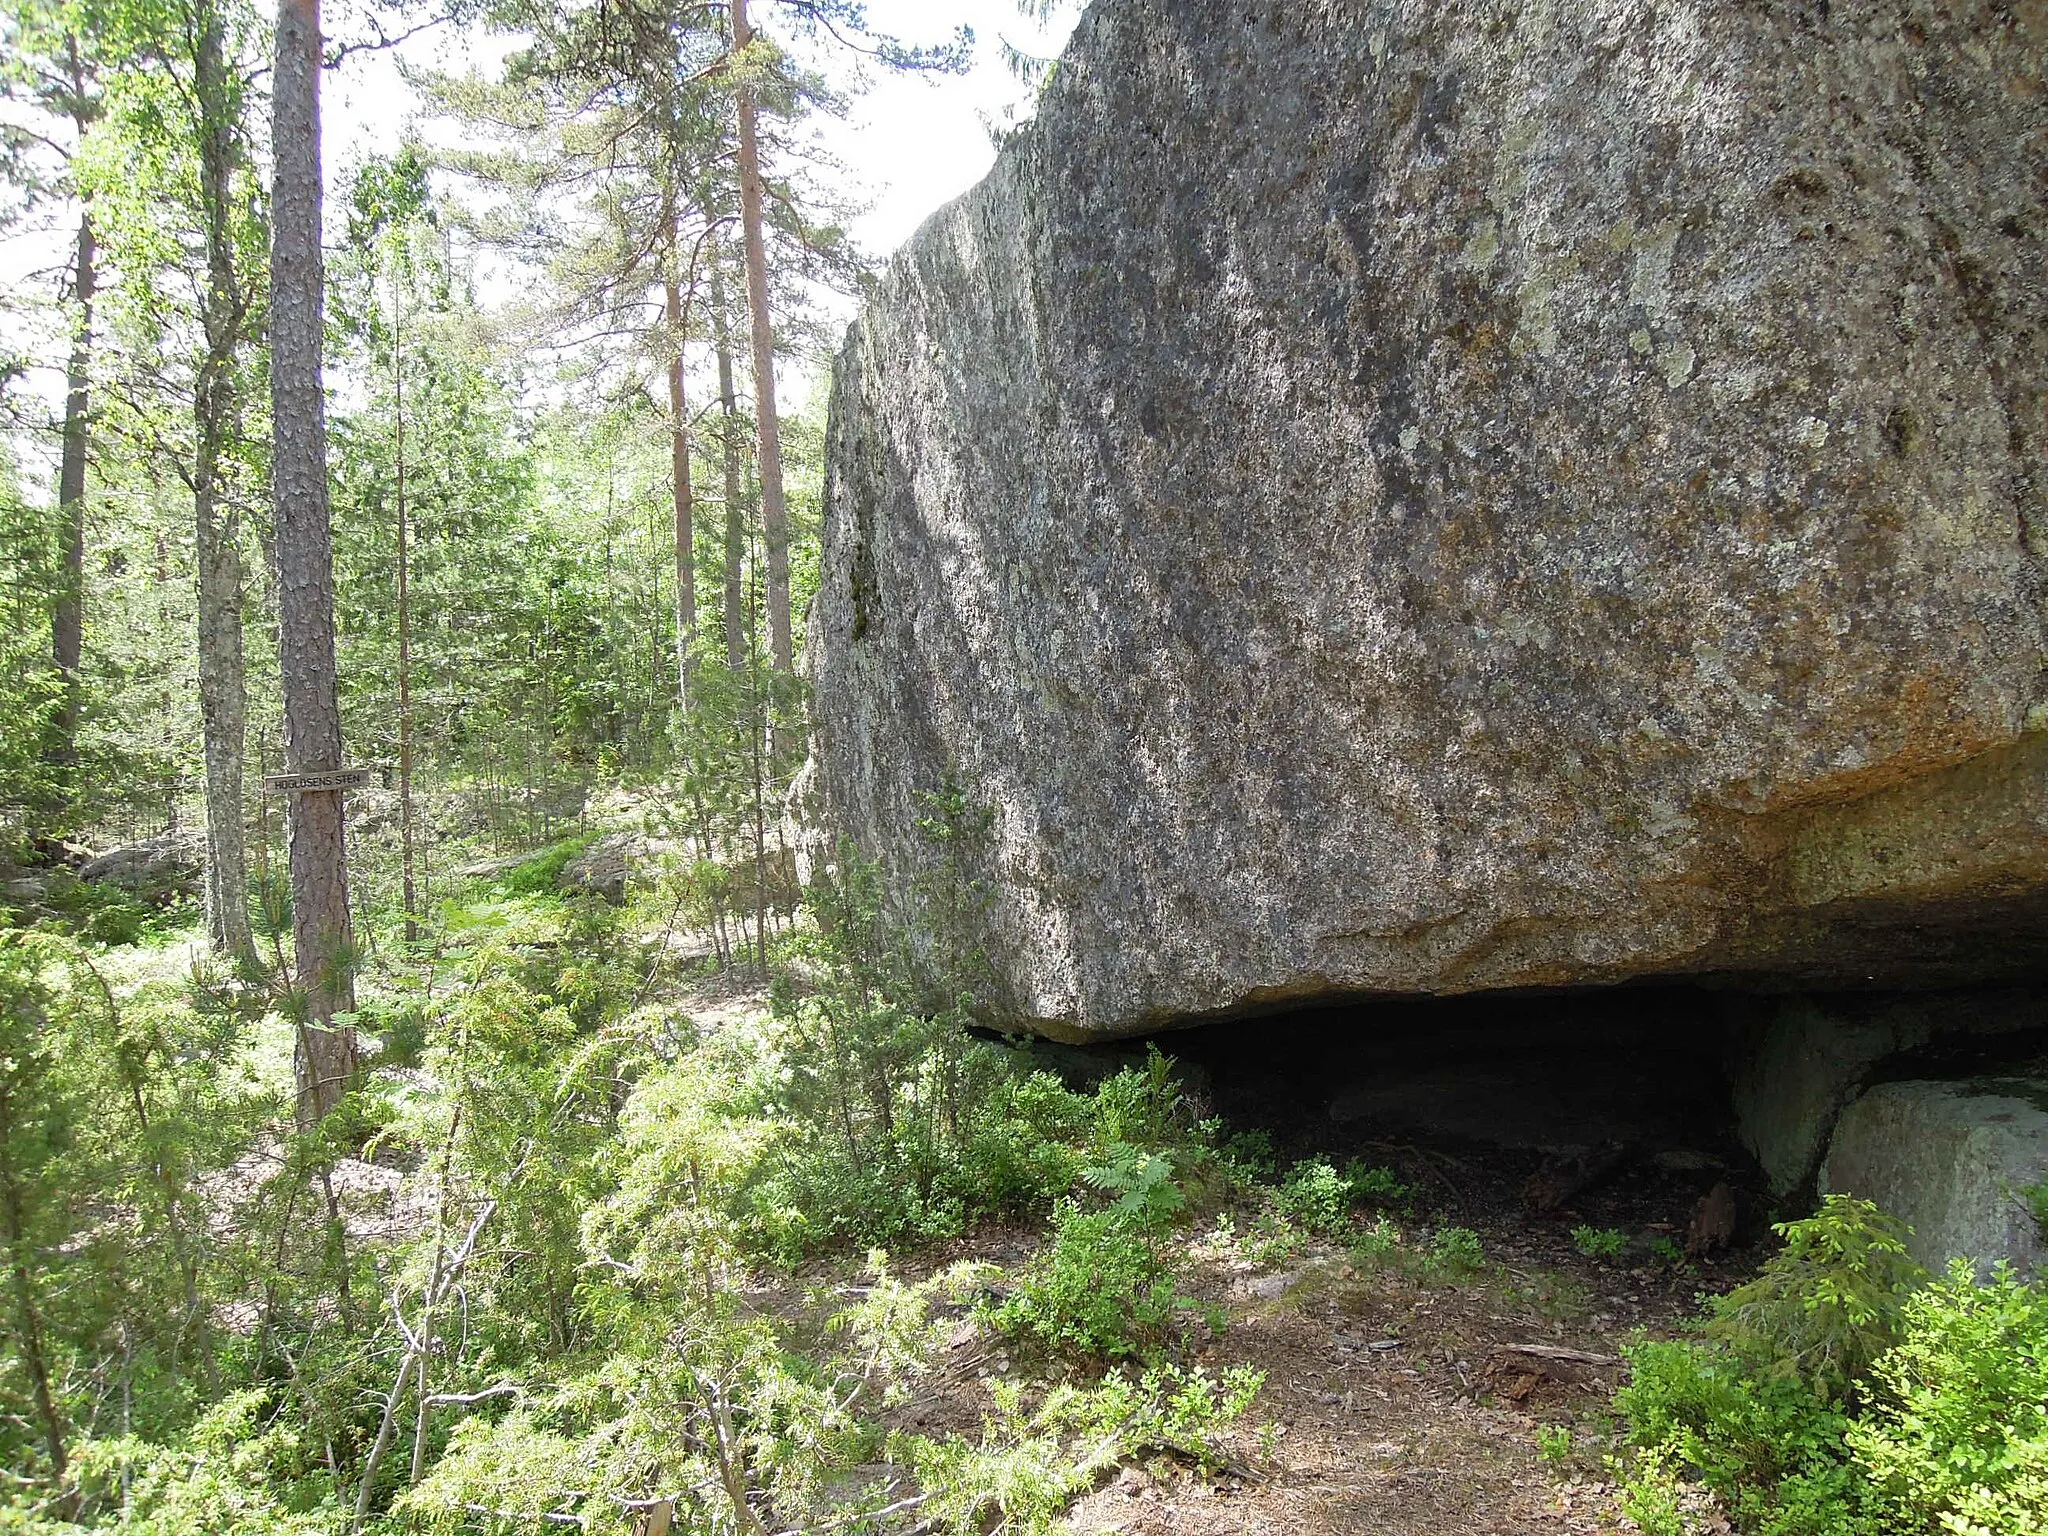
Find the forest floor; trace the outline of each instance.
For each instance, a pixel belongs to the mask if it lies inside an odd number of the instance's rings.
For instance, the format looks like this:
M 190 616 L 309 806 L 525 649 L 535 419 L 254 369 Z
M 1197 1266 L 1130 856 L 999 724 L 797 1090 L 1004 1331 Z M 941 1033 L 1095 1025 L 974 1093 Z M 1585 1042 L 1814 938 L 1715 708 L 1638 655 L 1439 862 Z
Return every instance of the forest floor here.
M 1315 1241 L 1271 1263 L 1255 1264 L 1217 1231 L 1248 1223 L 1250 1210 L 1208 1212 L 1188 1236 L 1188 1294 L 1219 1309 L 1228 1324 L 1190 1360 L 1215 1375 L 1244 1364 L 1264 1372 L 1265 1386 L 1232 1441 L 1233 1464 L 1213 1474 L 1164 1456 L 1117 1472 L 1074 1503 L 1067 1526 L 1079 1536 L 1264 1536 L 1557 1536 L 1633 1531 L 1615 1512 L 1605 1465 L 1621 1346 L 1633 1338 L 1674 1336 L 1697 1311 L 1701 1294 L 1738 1285 L 1762 1261 L 1764 1226 L 1746 1189 L 1744 1243 L 1696 1264 L 1648 1259 L 1641 1247 L 1660 1233 L 1682 1239 L 1705 1173 L 1640 1159 L 1555 1211 L 1532 1213 L 1523 1186 L 1544 1162 L 1531 1154 L 1415 1139 L 1396 1149 L 1356 1124 L 1346 1134 L 1427 1185 L 1428 1221 L 1475 1230 L 1486 1258 L 1479 1270 L 1455 1281 L 1421 1264 L 1377 1263 Z M 996 1407 L 994 1383 L 1023 1384 L 1026 1403 L 1060 1374 L 1019 1360 L 963 1306 L 954 1307 L 944 1355 L 911 1398 L 890 1412 L 889 1426 L 927 1436 L 977 1438 Z M 1033 1230 L 986 1230 L 933 1251 L 892 1256 L 896 1271 L 911 1280 L 968 1260 L 1016 1271 L 1046 1242 Z M 715 1028 L 766 1006 L 765 996 L 719 989 L 682 1001 L 702 1025 Z M 1578 1250 L 1574 1227 L 1631 1233 L 1631 1254 L 1597 1259 Z M 809 1265 L 799 1280 L 810 1289 L 857 1283 L 856 1261 Z M 876 1482 L 907 1479 L 908 1469 L 878 1465 L 864 1470 Z M 763 1298 L 764 1304 L 801 1306 L 795 1287 Z M 1551 1455 L 1539 1453 L 1538 1430 L 1549 1426 Z
M 1628 1158 L 1553 1210 L 1533 1210 L 1527 1192 L 1555 1163 L 1540 1153 L 1356 1117 L 1340 1123 L 1286 1087 L 1233 1088 L 1229 1057 L 1191 1053 L 1188 1081 L 1232 1132 L 1265 1131 L 1286 1163 L 1305 1155 L 1386 1165 L 1415 1191 L 1400 1220 L 1410 1246 L 1380 1260 L 1309 1238 L 1262 1251 L 1247 1239 L 1261 1214 L 1254 1204 L 1205 1208 L 1185 1229 L 1183 1289 L 1225 1325 L 1183 1360 L 1216 1376 L 1241 1365 L 1262 1371 L 1265 1385 L 1227 1442 L 1227 1465 L 1211 1472 L 1166 1455 L 1113 1471 L 1072 1505 L 1065 1524 L 1077 1536 L 1296 1536 L 1583 1536 L 1634 1529 L 1616 1514 L 1606 1464 L 1621 1349 L 1632 1338 L 1673 1336 L 1696 1314 L 1701 1293 L 1724 1291 L 1751 1275 L 1766 1251 L 1762 1201 L 1724 1149 Z M 1061 1367 L 1019 1357 L 964 1304 L 940 1304 L 937 1360 L 886 1414 L 886 1427 L 934 1439 L 980 1439 L 1005 1384 L 1022 1388 L 1026 1408 L 1061 1377 Z M 334 1172 L 335 1199 L 357 1241 L 394 1246 L 432 1219 L 424 1185 L 388 1160 L 343 1159 Z M 698 966 L 709 946 L 699 935 L 670 934 L 660 1000 L 708 1034 L 748 1024 L 768 1011 L 765 990 Z M 1043 1230 L 987 1227 L 949 1245 L 891 1256 L 895 1274 L 916 1281 L 968 1260 L 1016 1273 L 1049 1241 Z M 862 1258 L 849 1255 L 757 1282 L 756 1304 L 795 1318 L 864 1282 Z M 1682 1262 L 1650 1251 L 1683 1238 L 1701 1192 L 1720 1178 L 1735 1182 L 1744 1216 L 1737 1245 L 1710 1258 Z M 189 972 L 194 941 L 110 952 L 101 964 L 117 990 Z M 1416 1235 L 1449 1226 L 1475 1232 L 1484 1261 L 1463 1276 L 1417 1261 Z M 289 1080 L 290 1031 L 271 1020 L 253 1047 L 252 1070 Z M 877 1463 L 857 1470 L 860 1486 L 909 1486 L 910 1468 Z M 264 1143 L 228 1179 L 255 1188 L 276 1150 Z M 1586 1232 L 1627 1239 L 1625 1250 L 1602 1256 L 1587 1251 Z M 1085 1087 L 1089 1053 L 1067 1052 L 1059 1065 Z M 1129 1045 L 1098 1052 L 1093 1071 L 1130 1059 Z M 889 1529 L 910 1536 L 921 1530 L 913 1509 Z

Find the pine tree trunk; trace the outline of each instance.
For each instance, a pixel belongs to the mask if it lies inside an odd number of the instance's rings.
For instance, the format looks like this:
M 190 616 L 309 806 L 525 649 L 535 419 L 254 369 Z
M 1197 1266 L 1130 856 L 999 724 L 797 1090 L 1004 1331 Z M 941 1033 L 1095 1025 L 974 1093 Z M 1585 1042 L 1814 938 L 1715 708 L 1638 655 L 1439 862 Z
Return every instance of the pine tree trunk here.
M 683 354 L 684 316 L 679 283 L 672 275 L 666 283 L 666 315 L 674 354 L 669 363 L 668 376 L 671 416 L 673 531 L 676 585 L 675 598 L 677 698 L 680 709 L 687 711 L 690 705 L 692 664 L 689 650 L 696 623 L 696 601 L 693 536 L 694 512 Z
M 280 677 L 284 708 L 286 770 L 294 774 L 343 767 L 333 634 L 333 591 L 322 379 L 323 285 L 319 103 L 321 52 L 318 0 L 280 0 L 274 79 L 274 169 L 271 294 L 274 517 L 279 595 Z M 299 1122 L 309 1128 L 335 1107 L 356 1072 L 354 1030 L 332 1024 L 335 1013 L 353 1011 L 352 936 L 346 875 L 343 796 L 337 789 L 289 795 L 289 856 L 300 1001 L 297 1062 Z
M 260 970 L 247 908 L 247 866 L 243 819 L 243 757 L 248 715 L 241 610 L 242 571 L 239 548 L 239 517 L 231 499 L 220 495 L 219 456 L 224 423 L 207 419 L 218 411 L 232 419 L 233 404 L 221 401 L 233 386 L 203 382 L 195 407 L 198 435 L 193 481 L 196 534 L 198 674 L 205 786 L 207 852 L 205 894 L 211 948 L 249 975 Z
M 738 95 L 740 191 L 757 416 L 758 464 L 767 570 L 767 599 L 772 665 L 779 674 L 793 672 L 789 578 L 788 533 L 774 373 L 773 329 L 769 311 L 756 105 L 752 89 L 742 88 Z M 731 0 L 735 48 L 746 49 L 754 34 L 747 17 L 745 0 Z
M 79 313 L 67 369 L 67 390 L 62 429 L 59 483 L 59 508 L 62 545 L 58 589 L 52 611 L 52 657 L 63 688 L 48 755 L 52 764 L 67 771 L 60 792 L 67 799 L 74 791 L 68 771 L 77 764 L 77 734 L 81 713 L 85 495 L 90 442 L 89 393 L 93 308 L 96 286 L 96 248 L 89 212 L 80 217 L 71 295 Z
M 722 460 L 724 499 L 724 577 L 723 616 L 727 666 L 736 675 L 746 666 L 747 641 L 743 583 L 744 553 L 747 544 L 740 464 L 741 440 L 734 385 L 730 319 L 723 277 L 723 257 L 714 249 L 710 275 L 710 292 L 720 391 Z
M 240 406 L 233 369 L 247 310 L 235 273 L 230 186 L 233 158 L 233 102 L 224 58 L 221 16 L 210 2 L 201 8 L 195 46 L 195 98 L 199 113 L 201 189 L 208 267 L 202 317 L 207 347 L 194 394 L 195 453 L 192 486 L 195 516 L 197 583 L 197 648 L 207 826 L 206 911 L 212 948 L 250 976 L 261 970 L 248 916 L 243 811 L 243 776 L 247 707 L 241 607 L 243 578 L 239 542 L 239 513 L 231 494 L 222 495 L 222 460 L 238 425 Z

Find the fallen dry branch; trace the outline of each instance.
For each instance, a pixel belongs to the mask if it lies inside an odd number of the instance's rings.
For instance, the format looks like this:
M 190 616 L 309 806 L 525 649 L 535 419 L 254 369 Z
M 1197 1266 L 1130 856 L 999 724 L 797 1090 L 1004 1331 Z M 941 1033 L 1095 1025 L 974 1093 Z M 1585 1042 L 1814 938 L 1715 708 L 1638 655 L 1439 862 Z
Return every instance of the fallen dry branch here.
M 1623 1143 L 1610 1143 L 1548 1164 L 1530 1177 L 1523 1187 L 1524 1200 L 1536 1211 L 1548 1212 L 1560 1209 L 1579 1196 L 1598 1186 L 1620 1169 L 1628 1159 L 1629 1149 Z
M 1532 1343 L 1512 1343 L 1493 1346 L 1497 1352 L 1521 1355 L 1541 1360 L 1582 1365 L 1600 1368 L 1616 1368 L 1626 1366 L 1626 1360 L 1619 1356 L 1601 1354 L 1557 1346 Z

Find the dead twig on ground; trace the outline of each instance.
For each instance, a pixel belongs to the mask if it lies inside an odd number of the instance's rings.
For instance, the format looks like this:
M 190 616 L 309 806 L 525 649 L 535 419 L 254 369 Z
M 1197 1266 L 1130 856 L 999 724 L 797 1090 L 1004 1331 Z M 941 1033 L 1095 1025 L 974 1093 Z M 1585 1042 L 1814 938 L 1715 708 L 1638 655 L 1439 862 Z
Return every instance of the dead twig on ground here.
M 1627 1362 L 1623 1357 L 1596 1353 L 1564 1347 L 1532 1343 L 1511 1343 L 1492 1346 L 1496 1352 L 1520 1355 L 1542 1360 L 1604 1368 L 1617 1368 L 1626 1366 Z

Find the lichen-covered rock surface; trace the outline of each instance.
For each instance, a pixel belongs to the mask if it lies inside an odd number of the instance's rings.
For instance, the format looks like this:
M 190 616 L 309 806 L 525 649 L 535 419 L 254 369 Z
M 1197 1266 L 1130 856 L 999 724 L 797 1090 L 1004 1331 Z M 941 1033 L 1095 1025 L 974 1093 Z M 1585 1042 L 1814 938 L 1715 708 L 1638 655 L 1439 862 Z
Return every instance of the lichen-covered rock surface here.
M 824 574 L 812 615 L 818 818 L 885 864 L 899 904 L 931 903 L 943 849 L 988 885 L 987 899 L 938 903 L 989 955 L 991 1017 L 1078 1038 L 1333 991 L 1446 992 L 1692 973 L 1824 985 L 1984 979 L 2048 962 L 2048 696 L 2043 599 L 2048 477 L 2048 9 L 2039 4 L 1408 0 L 1097 0 L 1028 130 L 980 187 L 936 215 L 897 257 L 839 358 L 830 435 Z M 936 839 L 924 795 L 951 781 L 992 814 L 985 831 Z
M 1927 1268 L 1939 1272 L 1954 1258 L 1970 1259 L 1984 1279 L 2001 1259 L 2027 1276 L 2044 1276 L 2048 1237 L 2034 1211 L 2031 1196 L 2048 1184 L 2048 1082 L 2029 1079 L 1987 1079 L 1958 1082 L 1902 1081 L 1874 1087 L 1843 1112 L 1819 1175 L 1819 1192 L 1849 1194 L 1873 1201 L 1908 1224 L 1910 1251 Z
M 1843 1111 L 1888 1065 L 1940 1041 L 1953 1050 L 1963 1035 L 1976 1035 L 1994 1052 L 1996 1036 L 2048 1036 L 2048 990 L 2034 985 L 1999 989 L 1727 1000 L 1725 1022 L 1733 1026 L 1725 1066 L 1738 1140 L 1753 1155 L 1774 1197 L 1791 1196 L 1809 1186 Z

